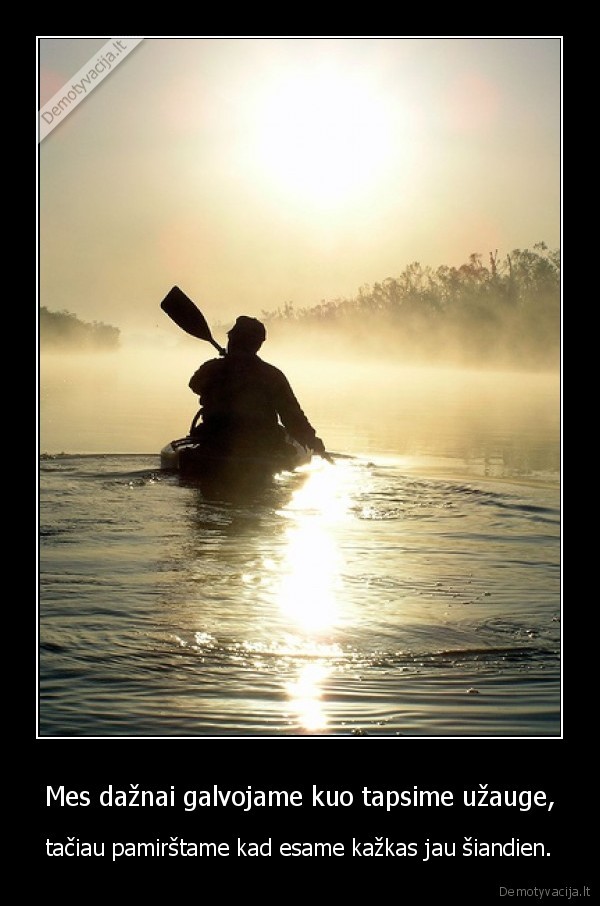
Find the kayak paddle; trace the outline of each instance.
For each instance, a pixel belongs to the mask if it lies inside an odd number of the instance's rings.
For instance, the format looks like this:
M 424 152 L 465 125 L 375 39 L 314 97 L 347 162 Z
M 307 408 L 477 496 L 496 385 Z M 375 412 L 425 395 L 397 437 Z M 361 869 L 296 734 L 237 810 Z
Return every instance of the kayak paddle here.
M 226 355 L 226 350 L 214 340 L 207 322 L 203 315 L 194 303 L 178 286 L 174 286 L 165 297 L 161 303 L 162 310 L 183 330 L 194 337 L 208 341 L 217 349 L 222 356 Z

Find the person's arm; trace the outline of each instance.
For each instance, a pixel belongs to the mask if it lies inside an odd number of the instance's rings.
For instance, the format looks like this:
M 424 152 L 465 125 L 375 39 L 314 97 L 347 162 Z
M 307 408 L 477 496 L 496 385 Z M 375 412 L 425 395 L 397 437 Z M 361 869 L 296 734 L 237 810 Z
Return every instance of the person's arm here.
M 316 431 L 308 420 L 297 399 L 286 377 L 280 372 L 277 380 L 276 397 L 277 410 L 282 423 L 291 436 L 301 444 L 318 453 L 325 453 L 325 447 L 322 440 L 316 436 Z

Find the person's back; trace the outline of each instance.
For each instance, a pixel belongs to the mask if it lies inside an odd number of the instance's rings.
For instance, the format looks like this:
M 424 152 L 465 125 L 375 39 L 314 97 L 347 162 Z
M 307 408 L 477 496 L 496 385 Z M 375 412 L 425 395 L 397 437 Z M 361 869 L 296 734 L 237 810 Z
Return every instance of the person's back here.
M 283 451 L 286 444 L 285 432 L 281 426 L 299 443 L 315 452 L 322 453 L 325 449 L 301 408 L 283 372 L 259 358 L 256 354 L 266 336 L 264 326 L 255 319 L 241 316 L 228 334 L 229 339 L 227 356 L 204 363 L 191 378 L 188 386 L 200 396 L 202 422 L 196 428 L 197 437 L 218 452 L 233 455 Z

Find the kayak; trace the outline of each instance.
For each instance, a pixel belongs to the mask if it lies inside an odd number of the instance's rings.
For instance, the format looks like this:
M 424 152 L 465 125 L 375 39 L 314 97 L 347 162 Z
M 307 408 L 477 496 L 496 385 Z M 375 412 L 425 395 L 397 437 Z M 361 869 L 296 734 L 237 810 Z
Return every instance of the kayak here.
M 284 450 L 278 449 L 270 454 L 258 455 L 221 455 L 192 437 L 188 436 L 169 442 L 160 452 L 161 470 L 176 472 L 186 480 L 210 482 L 233 486 L 239 485 L 255 486 L 283 472 L 291 472 L 311 462 L 312 452 L 289 437 Z

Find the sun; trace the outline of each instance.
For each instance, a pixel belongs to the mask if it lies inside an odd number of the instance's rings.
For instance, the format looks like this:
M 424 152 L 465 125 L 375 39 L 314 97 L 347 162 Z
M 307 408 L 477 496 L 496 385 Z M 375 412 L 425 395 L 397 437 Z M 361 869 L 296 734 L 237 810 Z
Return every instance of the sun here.
M 254 116 L 254 164 L 262 184 L 281 195 L 310 207 L 339 207 L 363 199 L 383 181 L 391 157 L 390 120 L 384 95 L 365 74 L 348 69 L 345 73 L 318 66 L 313 72 L 306 71 L 284 74 L 256 98 Z

